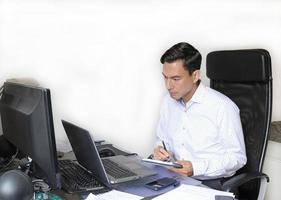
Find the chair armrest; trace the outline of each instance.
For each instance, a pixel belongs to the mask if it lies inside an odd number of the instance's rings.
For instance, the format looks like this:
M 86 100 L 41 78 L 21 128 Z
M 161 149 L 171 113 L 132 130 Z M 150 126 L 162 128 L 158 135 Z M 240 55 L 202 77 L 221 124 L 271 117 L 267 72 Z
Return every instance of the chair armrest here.
M 252 180 L 257 179 L 263 179 L 267 181 L 265 182 L 269 182 L 269 178 L 266 174 L 257 172 L 253 172 L 249 173 L 243 173 L 233 177 L 225 182 L 223 183 L 222 188 L 223 191 L 234 191 L 240 186 Z

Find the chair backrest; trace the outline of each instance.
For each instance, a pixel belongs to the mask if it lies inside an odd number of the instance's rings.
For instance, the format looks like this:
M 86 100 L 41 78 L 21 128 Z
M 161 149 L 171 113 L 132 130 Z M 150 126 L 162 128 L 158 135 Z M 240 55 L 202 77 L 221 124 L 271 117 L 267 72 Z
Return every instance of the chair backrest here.
M 224 94 L 234 101 L 240 110 L 240 114 L 243 130 L 245 142 L 247 158 L 247 164 L 236 173 L 249 172 L 261 172 L 267 144 L 268 133 L 271 120 L 272 104 L 272 84 L 271 61 L 269 53 L 265 50 L 261 49 L 250 49 L 248 50 L 241 50 L 219 51 L 212 52 L 207 55 L 207 75 L 210 79 L 210 87 Z

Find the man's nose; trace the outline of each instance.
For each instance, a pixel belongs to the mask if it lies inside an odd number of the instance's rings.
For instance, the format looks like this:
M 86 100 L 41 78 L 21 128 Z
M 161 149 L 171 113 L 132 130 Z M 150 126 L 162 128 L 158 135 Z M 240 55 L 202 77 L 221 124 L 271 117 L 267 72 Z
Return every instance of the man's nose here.
M 168 90 L 172 89 L 172 85 L 171 80 L 167 79 L 166 84 L 166 86 L 167 90 Z

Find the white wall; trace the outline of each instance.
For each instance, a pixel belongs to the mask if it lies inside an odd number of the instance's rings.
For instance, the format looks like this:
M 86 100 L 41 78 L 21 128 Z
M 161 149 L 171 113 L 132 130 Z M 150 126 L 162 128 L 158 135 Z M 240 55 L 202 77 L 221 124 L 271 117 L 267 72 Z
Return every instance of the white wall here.
M 159 61 L 161 54 L 172 45 L 181 41 L 188 41 L 200 50 L 204 59 L 207 53 L 214 50 L 249 48 L 266 48 L 272 56 L 274 100 L 273 98 L 273 120 L 281 120 L 281 94 L 280 90 L 281 86 L 281 48 L 281 2 L 272 0 L 196 0 L 99 0 L 0 0 L 0 84 L 8 78 L 32 77 L 38 80 L 43 86 L 51 89 L 56 136 L 58 149 L 63 150 L 69 150 L 70 148 L 59 119 L 70 120 L 92 131 L 96 139 L 105 139 L 115 145 L 146 156 L 152 151 L 159 106 L 165 90 L 161 74 L 162 67 Z M 265 172 L 269 174 L 272 181 L 267 194 L 267 199 L 279 199 L 280 193 L 276 185 L 280 176 L 279 165 L 272 158 L 278 154 L 278 148 L 269 143 L 269 152 L 265 160 Z M 205 84 L 209 82 L 205 75 L 205 61 L 202 63 L 202 79 Z
M 274 85 L 273 120 L 281 120 L 281 105 L 278 101 L 281 97 L 279 90 L 281 83 L 280 53 L 281 39 L 281 2 L 271 0 L 242 1 L 233 0 L 199 1 L 137 0 L 40 0 L 0 0 L 0 83 L 8 78 L 31 77 L 37 79 L 43 86 L 51 89 L 57 141 L 58 148 L 62 150 L 70 149 L 59 119 L 70 120 L 92 131 L 96 139 L 104 139 L 126 149 L 144 156 L 148 155 L 152 151 L 159 106 L 165 90 L 161 74 L 162 67 L 159 61 L 161 54 L 173 44 L 182 41 L 190 42 L 202 52 L 204 59 L 207 53 L 214 50 L 248 48 L 265 48 L 271 53 L 273 69 Z M 202 65 L 202 78 L 204 83 L 208 84 L 208 80 L 205 75 L 205 60 Z
M 269 176 L 270 180 L 266 193 L 266 200 L 277 200 L 281 199 L 280 183 L 281 175 L 280 171 L 281 167 L 281 153 L 280 155 L 281 149 L 281 143 L 274 142 L 269 140 L 266 155 L 264 162 L 263 171 L 265 173 Z

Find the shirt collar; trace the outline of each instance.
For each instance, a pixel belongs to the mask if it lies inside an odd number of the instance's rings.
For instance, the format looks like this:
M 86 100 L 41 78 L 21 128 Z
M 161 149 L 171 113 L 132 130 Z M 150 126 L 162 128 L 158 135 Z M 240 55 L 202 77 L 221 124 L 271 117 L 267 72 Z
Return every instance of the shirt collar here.
M 190 100 L 192 102 L 201 103 L 203 102 L 206 89 L 206 86 L 201 82 L 197 88 L 195 92 Z
M 190 107 L 193 103 L 201 103 L 203 102 L 206 89 L 206 86 L 201 82 L 197 88 L 191 99 L 185 104 L 182 99 L 177 102 L 181 104 L 180 105 L 184 107 L 185 109 Z

